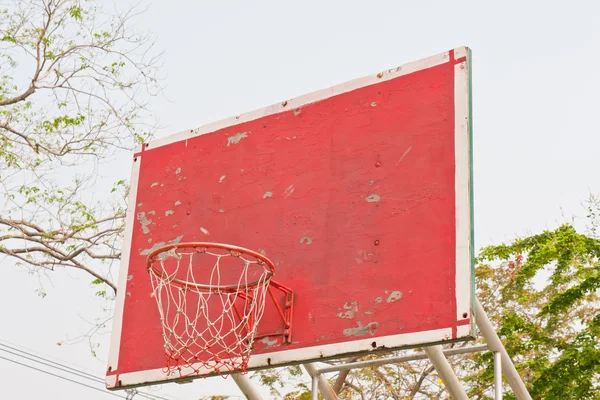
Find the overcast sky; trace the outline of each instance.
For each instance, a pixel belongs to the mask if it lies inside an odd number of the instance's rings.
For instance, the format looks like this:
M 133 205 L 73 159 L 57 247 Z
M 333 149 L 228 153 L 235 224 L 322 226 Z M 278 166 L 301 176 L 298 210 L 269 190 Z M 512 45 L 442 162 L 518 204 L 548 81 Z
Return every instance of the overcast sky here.
M 140 19 L 139 28 L 152 31 L 157 39 L 156 47 L 165 50 L 164 81 L 165 97 L 154 101 L 153 110 L 163 126 L 158 136 L 192 128 L 405 63 L 464 45 L 473 49 L 475 217 L 475 239 L 478 247 L 551 228 L 575 216 L 585 216 L 581 203 L 592 193 L 600 193 L 600 139 L 598 123 L 600 104 L 600 3 L 592 1 L 504 1 L 500 3 L 448 1 L 193 1 L 155 1 Z M 37 297 L 38 279 L 6 262 L 0 268 L 0 304 L 4 307 L 0 324 L 0 341 L 31 349 L 103 377 L 108 349 L 108 336 L 101 336 L 96 360 L 90 355 L 88 343 L 57 345 L 87 329 L 83 318 L 90 320 L 102 315 L 102 302 L 95 298 L 89 277 L 74 273 L 55 272 L 46 298 Z M 19 399 L 109 399 L 115 397 L 32 371 L 0 359 L 1 398 Z M 165 385 L 154 394 L 183 400 L 196 399 L 202 394 L 240 394 L 232 380 L 217 379 L 198 380 L 191 385 Z M 115 180 L 129 178 L 130 157 L 123 156 L 110 170 L 101 171 Z

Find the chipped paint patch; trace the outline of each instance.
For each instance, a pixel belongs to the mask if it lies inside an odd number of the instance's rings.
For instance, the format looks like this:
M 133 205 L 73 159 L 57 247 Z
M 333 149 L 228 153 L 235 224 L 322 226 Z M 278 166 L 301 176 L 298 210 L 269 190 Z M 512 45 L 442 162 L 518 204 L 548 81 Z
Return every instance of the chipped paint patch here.
M 152 240 L 152 238 L 148 238 L 148 243 L 152 243 L 153 238 Z
M 156 213 L 156 211 L 154 210 L 152 210 L 148 212 L 148 215 L 155 215 Z
M 165 216 L 169 216 L 174 214 L 174 211 L 172 210 L 168 210 L 165 212 Z
M 294 116 L 297 116 L 301 114 L 301 109 L 295 109 L 293 112 Z
M 139 207 L 143 206 L 143 203 L 138 203 L 137 206 Z
M 242 140 L 240 139 L 247 138 L 248 136 L 248 132 L 241 132 L 227 138 L 227 147 L 228 147 L 232 144 L 237 144 Z
M 305 236 L 300 239 L 300 243 L 305 243 L 309 245 L 312 244 L 313 240 L 311 237 Z
M 366 201 L 370 203 L 375 202 L 379 202 L 381 198 L 378 194 L 371 194 L 365 198 Z
M 267 256 L 266 251 L 264 249 L 260 249 L 259 252 L 261 255 L 266 256 Z
M 292 184 L 284 191 L 283 196 L 284 194 L 284 198 L 287 198 L 292 195 L 295 189 L 294 186 L 294 184 Z
M 382 297 L 377 297 L 376 299 L 375 297 L 375 302 L 377 303 L 381 303 L 383 301 Z
M 141 212 L 137 214 L 137 219 L 140 223 L 142 227 L 142 230 L 143 234 L 147 234 L 151 231 L 148 227 L 152 222 L 152 220 L 146 217 L 146 213 L 145 212 Z
M 343 331 L 343 335 L 348 337 L 349 336 L 364 336 L 368 334 L 372 336 L 374 335 L 379 324 L 378 322 L 371 322 L 363 326 L 362 322 L 358 321 L 357 323 L 357 327 L 345 329 Z
M 222 183 L 226 177 L 226 175 L 222 175 L 219 180 L 219 183 Z
M 273 196 L 273 193 L 269 191 L 265 192 L 265 193 L 262 198 L 265 199 Z
M 127 278 L 128 281 L 131 281 L 133 279 L 133 275 L 128 275 Z
M 262 343 L 266 345 L 267 348 L 272 346 L 278 343 L 277 339 L 269 340 L 269 337 L 264 337 L 261 341 Z
M 154 187 L 159 185 L 159 182 L 155 182 L 151 184 L 151 187 Z
M 337 312 L 336 316 L 343 319 L 354 319 L 358 310 L 358 302 L 354 301 L 352 302 L 346 302 L 343 306 L 338 309 L 338 314 Z
M 200 230 L 203 234 L 208 235 L 210 234 L 208 230 L 206 228 L 202 227 L 200 227 Z
M 377 104 L 377 102 L 372 102 L 371 105 L 371 107 L 375 107 Z
M 182 204 L 181 201 L 177 201 L 173 204 L 176 206 L 178 206 Z
M 220 208 L 219 213 L 224 213 L 225 212 L 222 208 L 221 210 Z
M 402 298 L 402 292 L 398 291 L 393 291 L 388 297 L 386 301 L 388 302 L 386 303 L 391 303 L 396 301 Z
M 180 243 L 180 242 L 183 237 L 183 235 L 181 235 L 172 240 L 168 242 L 158 242 L 154 244 L 151 248 L 147 249 L 144 250 L 140 252 L 140 255 L 147 255 L 161 247 L 172 244 L 176 244 Z
M 182 168 L 180 167 L 176 169 L 175 174 L 177 174 L 177 175 L 181 173 Z

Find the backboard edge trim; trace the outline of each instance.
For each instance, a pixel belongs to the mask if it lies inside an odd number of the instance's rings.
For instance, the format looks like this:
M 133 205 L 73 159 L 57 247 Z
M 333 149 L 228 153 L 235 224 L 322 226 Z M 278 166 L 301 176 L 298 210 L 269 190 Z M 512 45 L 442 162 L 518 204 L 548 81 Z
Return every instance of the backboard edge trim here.
M 150 150 L 170 144 L 199 136 L 205 134 L 267 116 L 293 110 L 303 106 L 364 87 L 389 80 L 450 62 L 450 51 L 407 63 L 395 68 L 378 73 L 359 78 L 324 89 L 300 96 L 295 98 L 241 114 L 237 116 L 210 123 L 195 129 L 186 130 L 156 139 L 148 143 L 148 150 Z M 460 47 L 451 51 L 460 51 L 465 52 L 466 47 Z

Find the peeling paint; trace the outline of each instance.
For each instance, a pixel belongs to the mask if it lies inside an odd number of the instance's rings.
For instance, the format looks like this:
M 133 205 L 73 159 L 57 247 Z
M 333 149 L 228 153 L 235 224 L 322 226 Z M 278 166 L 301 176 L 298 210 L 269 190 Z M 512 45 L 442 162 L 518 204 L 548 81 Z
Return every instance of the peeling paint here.
M 148 215 L 155 215 L 156 213 L 156 211 L 152 210 L 148 212 Z
M 238 144 L 241 140 L 242 139 L 248 137 L 248 132 L 241 132 L 229 137 L 228 138 L 227 143 L 227 147 L 228 147 L 232 144 Z
M 142 227 L 142 232 L 147 235 L 150 231 L 151 230 L 147 227 L 152 223 L 152 220 L 146 217 L 146 213 L 145 212 L 141 212 L 137 214 L 137 219 L 140 223 Z
M 137 206 L 139 207 L 143 206 L 143 203 L 138 203 Z
M 182 204 L 181 201 L 177 201 L 173 204 L 176 206 L 178 206 Z
M 391 303 L 396 301 L 402 298 L 402 292 L 398 291 L 393 291 L 388 297 L 386 301 L 388 302 L 386 303 Z
M 269 340 L 269 337 L 265 337 L 260 341 L 265 344 L 267 348 L 268 348 L 278 343 L 277 339 Z
M 130 281 L 133 279 L 133 275 L 128 275 L 127 280 Z
M 284 198 L 287 198 L 292 195 L 295 189 L 294 186 L 294 184 L 291 184 L 284 192 Z
M 151 184 L 151 187 L 154 187 L 159 185 L 159 182 L 155 182 Z
M 297 116 L 301 114 L 301 110 L 299 109 L 295 109 L 293 112 L 295 117 L 296 116 Z
M 375 297 L 375 302 L 377 303 L 381 303 L 383 301 L 382 297 L 377 297 L 376 299 Z
M 305 243 L 309 245 L 312 244 L 313 240 L 311 237 L 305 236 L 300 239 L 300 243 L 302 243 L 307 242 Z
M 208 230 L 206 228 L 202 227 L 200 227 L 200 230 L 203 234 L 208 235 L 210 234 Z
M 368 334 L 372 336 L 374 335 L 379 324 L 378 322 L 370 322 L 363 326 L 362 322 L 358 321 L 357 323 L 357 327 L 345 329 L 343 331 L 343 336 L 364 336 Z
M 219 183 L 222 183 L 226 177 L 226 175 L 222 175 L 219 180 Z
M 269 191 L 265 192 L 265 193 L 262 198 L 265 199 L 273 196 L 273 193 Z
M 181 170 L 182 170 L 180 166 L 175 172 L 175 174 L 178 174 L 176 175 L 180 174 Z
M 375 107 L 377 104 L 377 102 L 372 102 L 371 105 L 371 107 Z
M 165 212 L 165 216 L 169 216 L 174 214 L 174 211 L 172 210 L 168 210 Z
M 379 202 L 381 198 L 380 197 L 378 194 L 372 194 L 368 196 L 367 196 L 365 200 L 370 203 L 375 202 Z
M 147 255 L 161 247 L 172 244 L 176 244 L 180 243 L 180 242 L 183 237 L 183 235 L 181 235 L 170 241 L 165 243 L 166 242 L 158 242 L 154 244 L 151 248 L 147 249 L 144 250 L 140 252 L 140 255 Z
M 357 300 L 352 302 L 346 302 L 343 306 L 338 309 L 338 314 L 337 312 L 336 316 L 343 319 L 354 319 L 358 310 L 358 304 Z

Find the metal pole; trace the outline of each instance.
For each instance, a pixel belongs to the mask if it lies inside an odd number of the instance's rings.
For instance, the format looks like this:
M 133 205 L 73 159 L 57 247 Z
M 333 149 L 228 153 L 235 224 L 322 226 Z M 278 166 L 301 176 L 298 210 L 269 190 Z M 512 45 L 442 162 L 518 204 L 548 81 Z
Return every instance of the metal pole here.
M 453 371 L 451 366 L 442 351 L 442 347 L 438 345 L 423 348 L 426 354 L 427 354 L 443 382 L 453 400 L 468 400 L 466 392 L 462 385 Z
M 231 376 L 242 392 L 248 400 L 262 400 L 262 396 L 246 375 L 241 375 L 238 373 L 232 373 Z
M 531 397 L 499 337 L 498 336 L 492 324 L 478 299 L 476 299 L 476 322 L 490 349 L 494 352 L 499 352 L 501 355 L 501 366 L 505 377 L 509 385 L 513 391 L 517 400 L 531 400 Z
M 311 400 L 318 400 L 318 377 L 319 376 L 315 375 L 313 377 L 312 375 L 311 394 Z
M 494 382 L 495 396 L 495 400 L 502 400 L 502 377 L 501 352 L 493 352 L 494 360 Z
M 324 373 L 333 372 L 358 368 L 364 368 L 376 366 L 380 366 L 388 364 L 404 362 L 417 360 L 421 360 L 429 358 L 427 354 L 423 353 L 414 353 L 406 355 L 391 357 L 380 359 L 356 362 L 322 367 L 318 369 L 318 373 Z M 444 355 L 448 356 L 460 354 L 479 352 L 489 350 L 488 345 L 478 345 L 476 346 L 452 348 L 443 350 Z
M 325 400 L 338 400 L 338 397 L 324 375 L 320 374 L 320 372 L 317 367 L 317 363 L 308 363 L 302 365 L 311 377 L 317 376 L 318 380 L 318 389 L 322 395 Z

